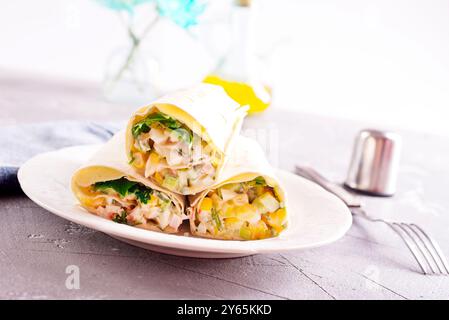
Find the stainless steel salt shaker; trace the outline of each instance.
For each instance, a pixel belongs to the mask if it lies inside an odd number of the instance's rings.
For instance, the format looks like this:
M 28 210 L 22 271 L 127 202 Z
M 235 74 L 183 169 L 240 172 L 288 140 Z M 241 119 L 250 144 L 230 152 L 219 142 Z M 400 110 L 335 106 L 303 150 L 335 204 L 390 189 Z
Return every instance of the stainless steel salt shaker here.
M 395 194 L 398 169 L 402 140 L 398 134 L 391 132 L 370 129 L 366 129 L 359 132 L 356 138 L 351 161 L 345 185 L 352 189 L 374 195 L 383 196 L 390 196 Z

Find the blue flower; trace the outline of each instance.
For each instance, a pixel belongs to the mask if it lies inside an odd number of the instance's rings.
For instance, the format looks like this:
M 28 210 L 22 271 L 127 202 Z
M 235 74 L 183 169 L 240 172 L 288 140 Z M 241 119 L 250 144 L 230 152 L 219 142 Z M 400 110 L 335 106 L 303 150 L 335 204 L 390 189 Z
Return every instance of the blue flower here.
M 130 12 L 128 13 L 132 13 L 134 8 L 138 5 L 148 2 L 150 2 L 153 0 L 96 0 L 98 3 L 109 8 L 113 10 L 120 11 L 124 10 Z
M 206 6 L 206 1 L 204 0 L 200 1 L 196 0 L 156 0 L 158 13 L 162 16 L 165 16 L 170 19 L 175 23 L 183 28 L 187 28 L 198 23 L 197 19 L 203 12 Z

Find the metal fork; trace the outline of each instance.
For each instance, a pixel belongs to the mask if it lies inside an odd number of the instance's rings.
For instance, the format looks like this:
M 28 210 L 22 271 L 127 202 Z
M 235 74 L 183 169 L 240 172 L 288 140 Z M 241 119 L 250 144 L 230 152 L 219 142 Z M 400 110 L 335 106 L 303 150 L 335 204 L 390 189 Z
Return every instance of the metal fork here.
M 449 275 L 449 266 L 445 257 L 438 244 L 420 227 L 413 223 L 394 222 L 382 219 L 374 218 L 370 217 L 362 207 L 361 201 L 354 195 L 338 184 L 330 181 L 324 177 L 315 170 L 309 167 L 300 166 L 296 166 L 296 173 L 301 176 L 318 184 L 341 199 L 349 208 L 353 215 L 361 217 L 373 222 L 381 222 L 389 226 L 404 242 L 412 254 L 419 266 L 423 274 L 432 274 Z

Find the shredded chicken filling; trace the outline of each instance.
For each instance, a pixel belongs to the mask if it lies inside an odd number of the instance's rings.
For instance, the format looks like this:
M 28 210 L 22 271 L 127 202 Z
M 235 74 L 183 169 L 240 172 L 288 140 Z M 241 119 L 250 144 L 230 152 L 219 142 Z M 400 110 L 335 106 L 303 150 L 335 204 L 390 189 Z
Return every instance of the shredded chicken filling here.
M 88 200 L 85 204 L 93 213 L 110 220 L 120 223 L 136 226 L 141 226 L 145 228 L 146 224 L 156 225 L 162 230 L 170 227 L 176 230 L 181 225 L 185 215 L 178 209 L 170 198 L 164 194 L 156 190 L 151 189 L 139 183 L 128 180 L 125 177 L 115 180 L 100 182 L 92 185 L 84 190 L 88 196 Z
M 178 121 L 173 119 L 166 115 L 161 113 L 155 113 L 135 124 L 133 128 L 134 141 L 131 153 L 131 164 L 144 172 L 145 177 L 151 177 L 160 184 L 170 190 L 185 194 L 189 193 L 190 187 L 200 187 L 209 185 L 213 183 L 216 172 L 217 162 L 215 153 L 206 142 L 184 125 Z

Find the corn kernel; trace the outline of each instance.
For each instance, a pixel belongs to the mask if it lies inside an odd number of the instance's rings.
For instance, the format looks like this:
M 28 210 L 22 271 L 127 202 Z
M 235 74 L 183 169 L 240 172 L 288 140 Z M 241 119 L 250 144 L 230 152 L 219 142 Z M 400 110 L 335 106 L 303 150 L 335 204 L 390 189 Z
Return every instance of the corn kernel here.
M 283 224 L 284 226 L 286 219 L 286 212 L 285 208 L 281 208 L 274 212 L 270 213 L 264 216 L 266 216 L 263 220 L 267 222 L 267 224 L 274 228 L 277 232 L 281 232 L 284 228 Z
M 153 166 L 157 166 L 159 164 L 160 158 L 156 152 L 151 152 L 149 158 L 150 164 Z
M 212 208 L 213 203 L 211 198 L 205 197 L 202 201 L 200 207 L 200 209 L 206 211 L 210 211 Z
M 225 217 L 224 222 L 226 229 L 234 229 L 239 226 L 242 222 L 238 219 L 234 217 L 229 217 L 231 218 L 226 218 Z
M 154 175 L 154 179 L 155 179 L 157 183 L 162 184 L 164 179 L 163 179 L 162 175 L 158 172 L 157 171 Z
M 251 234 L 251 238 L 254 239 L 262 239 L 266 238 L 270 236 L 268 227 L 267 226 L 261 219 L 256 225 L 252 225 L 250 226 Z

